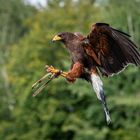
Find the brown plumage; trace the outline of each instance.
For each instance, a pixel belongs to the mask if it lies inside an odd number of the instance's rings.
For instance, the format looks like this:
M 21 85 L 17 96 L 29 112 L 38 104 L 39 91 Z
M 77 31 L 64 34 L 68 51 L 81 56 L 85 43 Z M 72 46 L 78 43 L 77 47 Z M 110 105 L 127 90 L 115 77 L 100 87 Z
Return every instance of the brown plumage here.
M 100 68 L 104 70 L 102 71 L 101 69 L 101 72 L 106 74 L 107 75 L 111 75 L 120 71 L 129 63 L 135 64 L 136 66 L 140 65 L 140 54 L 139 54 L 135 44 L 128 38 L 129 36 L 127 34 L 112 28 L 108 24 L 98 23 L 92 27 L 92 31 L 91 32 L 87 37 L 88 40 L 90 45 L 93 46 L 93 47 L 98 58 L 101 62 Z
M 78 33 L 63 32 L 56 35 L 53 39 L 53 41 L 57 41 L 58 40 L 62 41 L 65 45 L 67 49 L 70 54 L 72 61 L 72 67 L 67 76 L 68 81 L 74 82 L 76 78 L 82 78 L 90 82 L 92 85 L 94 89 L 99 100 L 102 102 L 107 122 L 109 123 L 111 120 L 109 116 L 109 112 L 106 103 L 103 88 L 103 84 L 98 73 L 99 70 L 102 75 L 109 76 L 115 74 L 119 72 L 123 69 L 124 69 L 126 65 L 130 63 L 135 65 L 138 66 L 140 65 L 140 55 L 135 44 L 129 39 L 129 35 L 121 31 L 115 29 L 109 26 L 109 24 L 103 23 L 97 23 L 92 26 L 91 32 L 85 37 Z

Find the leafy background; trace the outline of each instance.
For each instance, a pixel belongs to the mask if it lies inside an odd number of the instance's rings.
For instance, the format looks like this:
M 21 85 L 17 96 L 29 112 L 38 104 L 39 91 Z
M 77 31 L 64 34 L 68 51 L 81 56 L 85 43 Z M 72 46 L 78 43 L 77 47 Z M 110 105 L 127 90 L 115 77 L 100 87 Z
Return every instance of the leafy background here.
M 118 29 L 120 29 L 132 35 L 131 39 L 138 45 L 140 44 L 140 0 L 85 0 L 48 0 L 45 8 L 41 7 L 37 8 L 26 3 L 22 0 L 0 0 L 0 83 L 0 140 L 83 140 L 140 140 L 140 68 L 133 66 L 128 66 L 121 74 L 108 78 L 102 78 L 104 82 L 104 86 L 111 115 L 112 120 L 112 124 L 109 126 L 106 125 L 102 108 L 89 84 L 83 81 L 79 80 L 74 84 L 67 83 L 65 79 L 61 78 L 54 81 L 39 95 L 35 98 L 32 97 L 31 85 L 45 73 L 44 68 L 45 64 L 52 65 L 63 70 L 68 70 L 70 66 L 70 62 L 68 54 L 61 43 L 53 44 L 52 45 L 51 40 L 54 35 L 59 32 L 66 31 L 80 32 L 85 35 L 89 33 L 92 24 L 98 22 L 106 22 Z

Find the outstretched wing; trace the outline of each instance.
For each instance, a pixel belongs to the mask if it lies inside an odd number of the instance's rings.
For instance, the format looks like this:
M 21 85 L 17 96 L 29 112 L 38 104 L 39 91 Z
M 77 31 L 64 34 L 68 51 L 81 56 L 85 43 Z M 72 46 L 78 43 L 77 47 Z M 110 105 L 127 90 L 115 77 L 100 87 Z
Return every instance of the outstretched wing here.
M 135 64 L 136 66 L 140 65 L 140 55 L 136 46 L 129 38 L 130 36 L 127 34 L 121 31 L 115 29 L 109 26 L 108 24 L 104 23 L 96 23 L 96 24 L 92 26 L 92 30 L 88 36 L 87 35 L 86 41 L 87 47 L 85 47 L 86 51 L 97 63 L 99 68 L 102 73 L 106 73 L 106 75 L 110 75 L 116 73 L 117 73 L 123 69 L 129 63 Z

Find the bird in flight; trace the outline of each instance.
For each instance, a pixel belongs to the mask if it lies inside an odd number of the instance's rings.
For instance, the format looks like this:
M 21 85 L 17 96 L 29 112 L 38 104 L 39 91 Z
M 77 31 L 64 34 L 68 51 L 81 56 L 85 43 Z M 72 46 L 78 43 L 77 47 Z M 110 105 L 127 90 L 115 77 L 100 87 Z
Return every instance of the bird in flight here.
M 130 35 L 116 29 L 112 28 L 109 24 L 105 23 L 97 23 L 93 25 L 90 32 L 86 37 L 80 34 L 81 33 L 62 32 L 55 35 L 52 41 L 54 42 L 56 41 L 60 41 L 64 44 L 70 55 L 72 64 L 70 70 L 66 76 L 66 79 L 71 82 L 75 82 L 76 78 L 80 78 L 84 79 L 89 82 L 92 86 L 97 96 L 97 97 L 101 102 L 103 106 L 104 111 L 106 120 L 108 124 L 112 121 L 111 120 L 104 93 L 103 87 L 103 83 L 100 77 L 100 75 L 107 76 L 107 77 L 111 75 L 116 74 L 123 70 L 128 64 L 133 64 L 137 66 L 140 66 L 140 54 L 135 44 L 129 39 Z

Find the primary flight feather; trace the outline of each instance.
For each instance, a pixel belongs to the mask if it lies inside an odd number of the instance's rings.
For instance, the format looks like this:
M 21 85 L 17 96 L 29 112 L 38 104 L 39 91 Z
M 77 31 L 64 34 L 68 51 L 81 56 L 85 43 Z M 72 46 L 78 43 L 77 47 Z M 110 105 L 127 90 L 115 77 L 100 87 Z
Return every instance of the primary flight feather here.
M 59 33 L 54 37 L 52 41 L 60 41 L 64 43 L 67 49 L 70 54 L 72 65 L 71 69 L 68 73 L 66 77 L 68 81 L 73 82 L 77 79 L 75 78 L 81 78 L 86 80 L 90 82 L 91 83 L 96 94 L 98 99 L 100 100 L 103 106 L 104 111 L 107 123 L 110 123 L 111 121 L 108 108 L 106 102 L 103 88 L 103 84 L 100 78 L 99 73 L 99 71 L 102 75 L 109 76 L 115 74 L 119 72 L 123 69 L 130 63 L 135 65 L 138 66 L 140 65 L 140 54 L 135 44 L 129 39 L 129 35 L 123 32 L 113 28 L 108 24 L 104 23 L 97 23 L 92 26 L 91 32 L 85 37 L 79 33 L 75 33 L 65 32 Z

